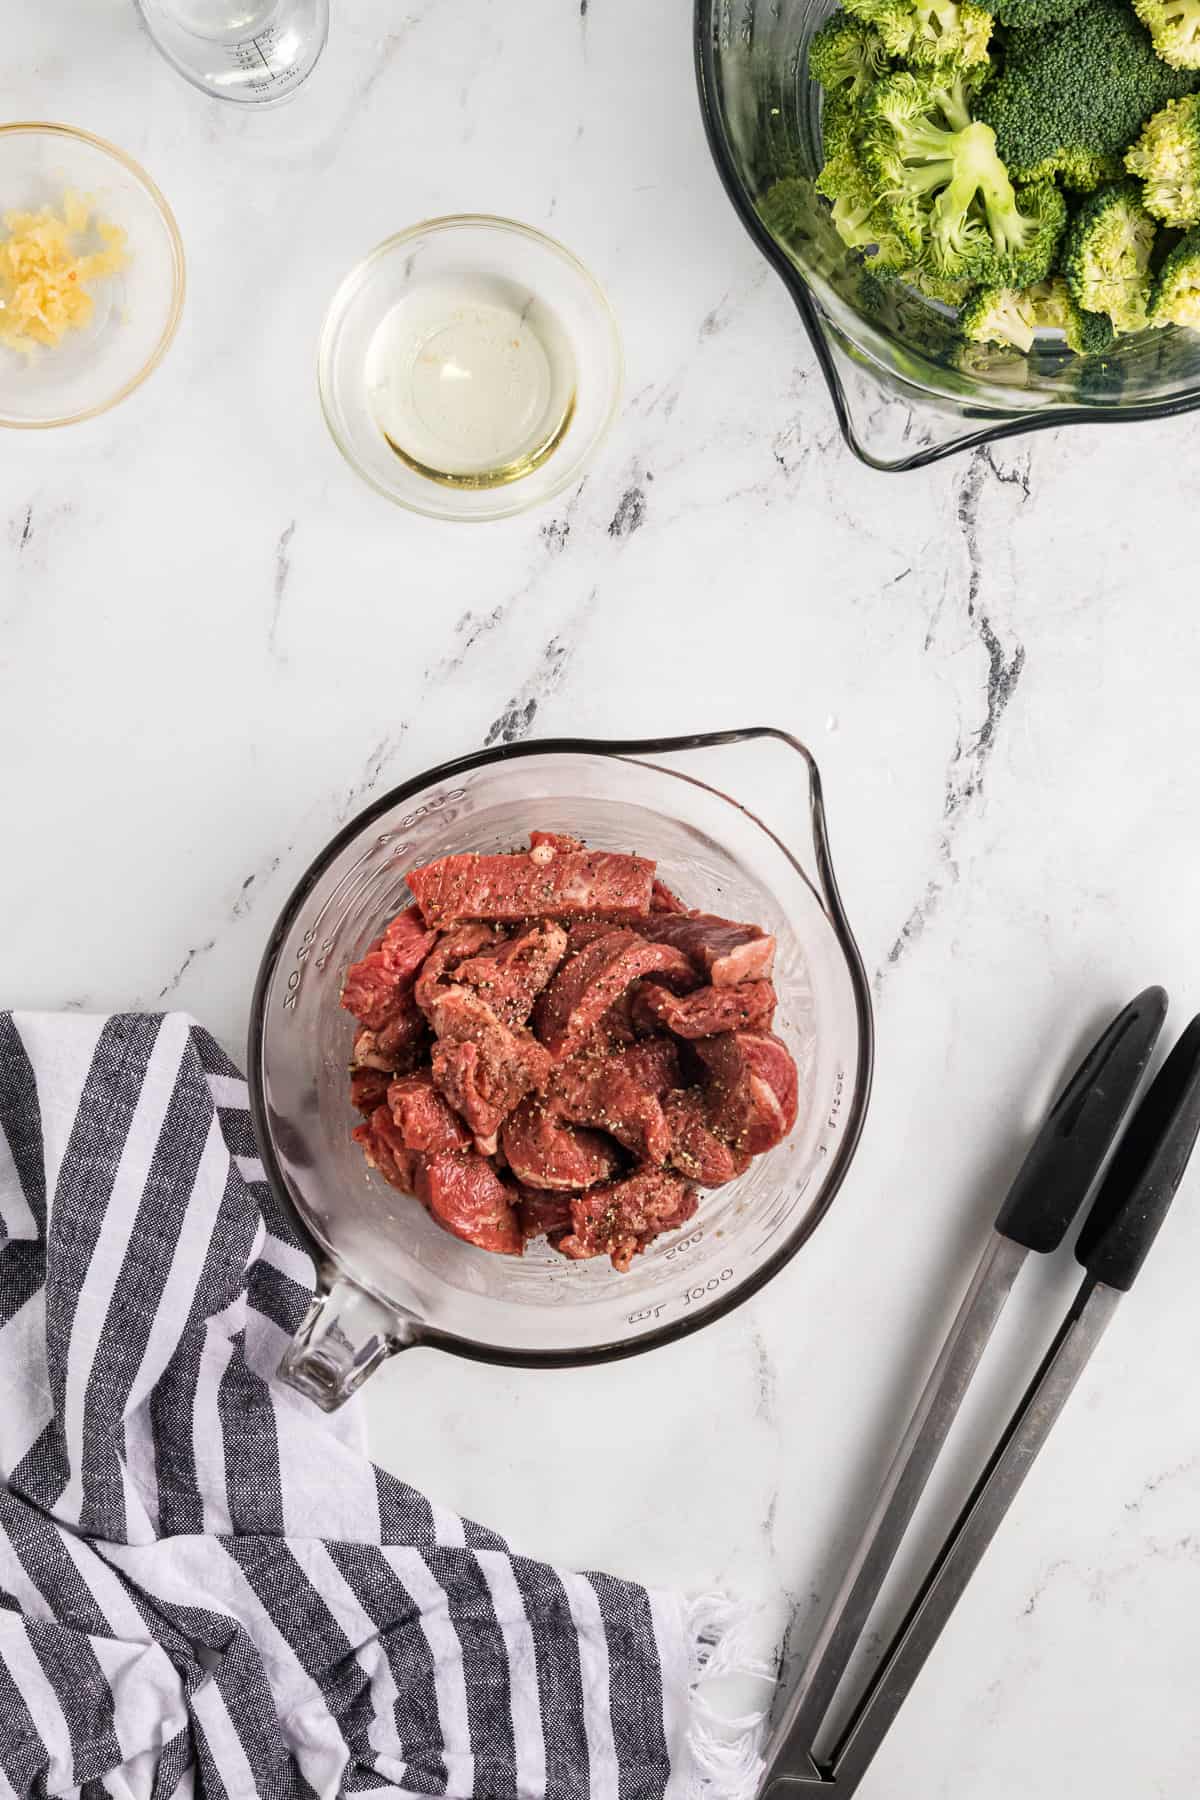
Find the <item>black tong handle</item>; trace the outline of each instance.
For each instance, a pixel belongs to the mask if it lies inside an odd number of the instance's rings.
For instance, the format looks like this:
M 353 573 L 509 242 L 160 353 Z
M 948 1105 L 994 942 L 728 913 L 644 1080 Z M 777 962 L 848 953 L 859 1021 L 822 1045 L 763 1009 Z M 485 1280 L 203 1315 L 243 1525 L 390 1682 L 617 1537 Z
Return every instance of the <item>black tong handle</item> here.
M 1159 1036 L 1167 1010 L 1167 995 L 1161 987 L 1148 987 L 1124 1008 L 1090 1049 L 1059 1096 L 1024 1161 L 996 1220 L 996 1232 L 1032 1251 L 1045 1254 L 1058 1248 L 1087 1196 L 1131 1104 Z
M 1200 1133 L 1200 1015 L 1188 1025 L 1149 1088 L 1120 1143 L 1078 1239 L 1075 1255 L 1094 1281 L 1123 1292 L 1131 1287 L 1165 1218 Z

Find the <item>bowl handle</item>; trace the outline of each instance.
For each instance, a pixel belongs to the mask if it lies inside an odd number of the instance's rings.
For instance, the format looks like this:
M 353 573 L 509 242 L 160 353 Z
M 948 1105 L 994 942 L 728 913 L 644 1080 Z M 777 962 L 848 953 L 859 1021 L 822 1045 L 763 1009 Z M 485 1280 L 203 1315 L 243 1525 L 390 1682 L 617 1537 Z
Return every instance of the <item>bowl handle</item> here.
M 830 854 L 821 775 L 812 752 L 800 739 L 777 727 L 755 726 L 665 739 L 606 742 L 573 741 L 562 748 L 586 749 L 662 762 L 668 766 L 678 761 L 686 766 L 687 774 L 719 790 L 741 787 L 723 766 L 728 750 L 753 745 L 788 752 L 790 759 L 786 786 L 789 795 L 797 757 L 803 763 L 807 790 L 808 831 L 813 860 L 797 863 L 835 927 L 849 933 Z M 758 817 L 753 807 L 744 807 L 794 861 L 791 825 L 780 822 L 781 831 L 776 831 L 771 820 Z
M 871 1087 L 874 1051 L 873 1014 L 869 979 L 841 897 L 831 855 L 820 770 L 810 749 L 799 739 L 779 727 L 753 726 L 746 728 L 652 741 L 563 745 L 567 748 L 601 749 L 621 755 L 634 755 L 670 765 L 677 760 L 686 763 L 688 775 L 720 790 L 735 791 L 743 784 L 731 780 L 724 764 L 731 749 L 743 756 L 747 746 L 757 746 L 778 758 L 782 751 L 787 758 L 781 786 L 776 786 L 773 813 L 781 828 L 749 807 L 744 808 L 779 845 L 815 894 L 837 939 L 849 977 L 858 1024 L 858 1068 L 859 1120 Z M 807 824 L 811 857 L 793 852 L 795 834 L 790 824 L 779 819 L 779 807 L 790 820 L 797 759 L 803 766 L 807 795 Z
M 327 1265 L 319 1268 L 317 1292 L 279 1367 L 280 1380 L 305 1395 L 326 1413 L 338 1409 L 389 1356 L 418 1342 L 416 1322 L 390 1309 Z

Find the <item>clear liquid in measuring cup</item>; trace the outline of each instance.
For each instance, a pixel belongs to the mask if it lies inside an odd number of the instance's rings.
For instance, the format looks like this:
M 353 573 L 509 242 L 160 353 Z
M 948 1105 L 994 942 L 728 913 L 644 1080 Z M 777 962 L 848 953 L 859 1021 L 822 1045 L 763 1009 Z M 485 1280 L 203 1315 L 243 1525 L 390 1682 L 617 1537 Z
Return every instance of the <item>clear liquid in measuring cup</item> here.
M 193 84 L 216 97 L 252 104 L 269 105 L 289 97 L 310 74 L 323 49 L 328 33 L 328 0 L 136 0 L 151 36 L 168 61 Z
M 555 312 L 528 291 L 500 276 L 466 272 L 417 284 L 392 307 L 375 330 L 366 358 L 367 391 L 372 413 L 389 446 L 412 470 L 444 486 L 477 489 L 501 487 L 535 471 L 551 457 L 567 434 L 575 408 L 576 368 L 572 347 Z

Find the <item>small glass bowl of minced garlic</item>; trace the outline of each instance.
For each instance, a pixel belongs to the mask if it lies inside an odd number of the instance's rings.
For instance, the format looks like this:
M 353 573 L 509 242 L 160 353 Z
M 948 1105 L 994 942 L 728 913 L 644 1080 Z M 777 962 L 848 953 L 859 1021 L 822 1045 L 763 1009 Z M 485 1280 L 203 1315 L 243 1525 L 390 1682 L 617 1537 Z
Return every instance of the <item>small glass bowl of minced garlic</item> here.
M 162 358 L 177 328 L 184 292 L 184 257 L 176 224 L 165 199 L 145 172 L 115 147 L 87 133 L 57 123 L 0 124 L 0 426 L 34 428 L 77 422 L 100 414 L 136 389 Z

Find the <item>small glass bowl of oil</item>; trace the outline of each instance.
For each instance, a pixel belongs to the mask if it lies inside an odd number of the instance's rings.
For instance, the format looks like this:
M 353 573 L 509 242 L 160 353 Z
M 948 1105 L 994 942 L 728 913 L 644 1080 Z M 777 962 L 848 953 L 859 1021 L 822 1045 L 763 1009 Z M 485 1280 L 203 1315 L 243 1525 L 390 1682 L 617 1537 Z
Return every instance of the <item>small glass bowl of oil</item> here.
M 622 382 L 622 356 L 617 323 L 604 293 L 582 264 L 559 243 L 528 226 L 485 216 L 456 216 L 426 222 L 385 241 L 345 278 L 327 313 L 319 352 L 319 387 L 325 417 L 335 441 L 350 464 L 381 493 L 412 510 L 443 519 L 484 520 L 509 516 L 546 501 L 579 479 L 617 412 Z

